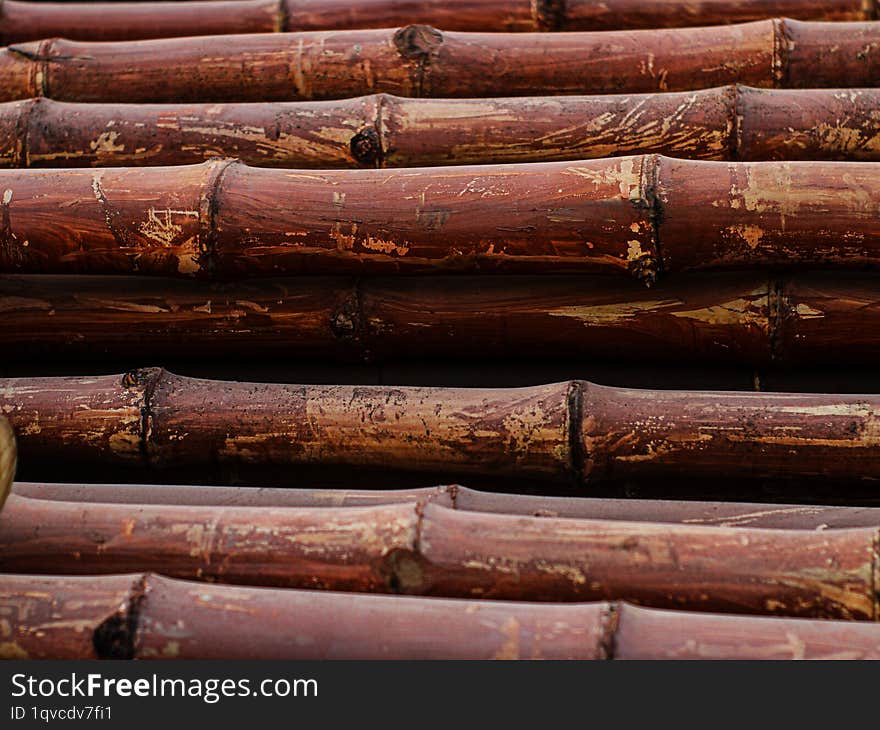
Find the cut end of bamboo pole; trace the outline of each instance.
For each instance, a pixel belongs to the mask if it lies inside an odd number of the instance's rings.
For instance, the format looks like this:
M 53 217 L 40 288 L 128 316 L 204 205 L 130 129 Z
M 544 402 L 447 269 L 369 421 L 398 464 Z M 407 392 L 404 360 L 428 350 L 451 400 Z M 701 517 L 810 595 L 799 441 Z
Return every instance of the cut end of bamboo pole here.
M 14 434 L 11 427 L 8 422 L 4 417 L 0 416 L 0 508 L 1 510 L 10 492 L 16 467 L 16 450 Z

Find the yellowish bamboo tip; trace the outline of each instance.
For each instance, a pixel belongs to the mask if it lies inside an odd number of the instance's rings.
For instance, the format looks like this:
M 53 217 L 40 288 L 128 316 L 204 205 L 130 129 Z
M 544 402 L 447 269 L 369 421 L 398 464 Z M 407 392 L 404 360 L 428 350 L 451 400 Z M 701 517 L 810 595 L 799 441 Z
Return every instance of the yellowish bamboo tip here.
M 0 508 L 1 510 L 11 490 L 14 475 L 16 466 L 16 448 L 14 436 L 12 429 L 8 422 L 4 417 L 0 416 Z

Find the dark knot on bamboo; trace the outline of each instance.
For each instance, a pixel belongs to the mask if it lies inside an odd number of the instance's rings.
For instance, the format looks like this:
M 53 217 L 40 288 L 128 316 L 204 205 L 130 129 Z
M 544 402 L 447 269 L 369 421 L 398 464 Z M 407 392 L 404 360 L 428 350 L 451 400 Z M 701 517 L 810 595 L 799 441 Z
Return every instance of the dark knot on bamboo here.
M 425 25 L 409 25 L 398 29 L 394 32 L 393 39 L 394 44 L 401 56 L 406 59 L 421 61 L 427 61 L 431 55 L 435 53 L 443 42 L 443 34 L 435 28 Z
M 382 167 L 382 147 L 379 133 L 375 126 L 364 126 L 355 133 L 350 142 L 350 149 L 352 157 L 360 164 L 367 166 Z
M 547 31 L 559 31 L 566 28 L 567 10 L 567 0 L 530 0 L 532 6 L 536 24 L 540 30 Z

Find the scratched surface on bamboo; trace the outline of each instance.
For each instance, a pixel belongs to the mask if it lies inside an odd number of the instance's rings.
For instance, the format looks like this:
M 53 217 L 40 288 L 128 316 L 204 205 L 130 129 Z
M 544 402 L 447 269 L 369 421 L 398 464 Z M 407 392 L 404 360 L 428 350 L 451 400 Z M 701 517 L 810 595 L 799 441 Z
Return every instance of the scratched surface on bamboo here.
M 653 251 L 653 221 L 645 193 L 644 158 L 621 158 L 594 162 L 380 171 L 374 170 L 304 172 L 262 169 L 225 161 L 172 168 L 114 168 L 98 170 L 0 171 L 3 225 L 0 231 L 0 266 L 7 271 L 107 273 L 118 272 L 234 277 L 286 273 L 335 273 L 353 271 L 497 268 L 549 268 L 642 270 Z
M 762 528 L 818 530 L 860 527 L 880 527 L 880 508 L 813 504 L 780 504 L 657 499 L 562 497 L 551 497 L 479 491 L 457 485 L 391 490 L 322 489 L 318 490 L 264 487 L 125 484 L 83 484 L 15 482 L 12 492 L 22 497 L 70 502 L 133 504 L 264 507 L 355 507 L 421 501 L 467 511 L 526 515 L 536 517 L 558 517 Z
M 531 517 L 454 510 L 434 504 L 407 503 L 355 508 L 262 508 L 80 503 L 30 499 L 11 494 L 0 516 L 0 571 L 53 574 L 62 563 L 68 573 L 81 574 L 160 570 L 173 577 L 241 584 L 369 592 L 399 592 L 417 595 L 545 601 L 622 599 L 654 606 L 713 611 L 872 620 L 876 617 L 873 568 L 877 538 L 877 528 L 824 531 L 754 529 Z
M 135 273 L 222 278 L 307 273 L 471 271 L 627 273 L 651 284 L 661 271 L 788 266 L 860 267 L 880 261 L 880 234 L 875 223 L 880 183 L 871 162 L 709 162 L 646 155 L 585 161 L 387 170 L 290 171 L 251 167 L 232 161 L 214 161 L 192 166 L 59 170 L 0 170 L 0 268 L 7 273 Z
M 564 160 L 656 152 L 693 159 L 792 160 L 828 159 L 877 161 L 880 157 L 880 89 L 773 90 L 733 86 L 698 91 L 645 94 L 479 99 L 411 99 L 384 94 L 334 101 L 221 104 L 93 104 L 61 102 L 42 98 L 0 104 L 0 167 L 93 167 L 188 164 L 224 156 L 265 167 L 331 168 L 342 167 L 400 167 Z
M 101 505 L 33 500 L 11 495 L 0 517 L 0 543 L 11 551 L 0 559 L 0 571 L 54 573 L 63 565 L 66 574 L 79 574 L 155 570 L 174 576 L 233 583 L 355 591 L 388 592 L 390 574 L 385 566 L 386 554 L 411 548 L 418 518 L 412 504 L 388 505 L 377 508 L 326 508 L 274 510 L 242 507 Z
M 738 659 L 876 659 L 880 654 L 880 637 L 876 623 L 758 617 L 659 610 L 618 603 L 563 605 L 340 594 L 189 583 L 151 574 L 90 577 L 0 576 L 0 614 L 9 622 L 8 640 L 0 644 L 1 658 L 66 659 L 99 658 L 132 659 Z
M 45 2 L 21 2 L 17 0 L 4 0 L 0 5 L 0 46 L 60 36 L 74 40 L 111 41 L 186 36 L 276 32 L 282 29 L 282 7 L 278 0 L 224 0 L 220 2 L 99 2 L 93 3 Z
M 656 290 L 606 277 L 570 276 L 539 277 L 501 276 L 359 279 L 307 277 L 214 284 L 148 277 L 78 276 L 0 276 L 0 343 L 12 354 L 51 353 L 62 343 L 68 357 L 92 355 L 96 351 L 145 357 L 226 355 L 238 346 L 257 352 L 371 362 L 430 355 L 465 358 L 475 352 L 501 357 L 521 357 L 523 352 L 540 351 L 544 356 L 712 361 L 762 363 L 781 355 L 777 312 L 783 290 L 761 275 L 722 274 L 707 282 L 691 276 Z M 843 306 L 806 309 L 789 297 L 786 324 L 793 332 L 800 318 L 824 316 L 822 332 L 857 314 Z M 880 351 L 866 326 L 862 340 L 835 348 L 834 358 L 861 357 Z M 868 296 L 874 280 L 864 276 L 837 280 L 841 291 Z M 800 363 L 828 355 L 823 347 L 811 353 L 809 336 L 800 346 Z
M 683 275 L 664 282 L 658 290 L 601 276 L 508 276 L 352 278 L 299 277 L 216 284 L 152 277 L 0 275 L 0 341 L 10 357 L 53 353 L 61 343 L 68 357 L 89 356 L 98 351 L 120 356 L 225 356 L 235 347 L 246 347 L 249 353 L 283 353 L 300 357 L 379 362 L 423 355 L 464 358 L 476 352 L 497 357 L 521 357 L 523 352 L 540 351 L 544 356 L 750 363 L 790 362 L 796 364 L 858 362 L 880 355 L 880 313 L 874 275 L 843 271 L 783 277 L 733 273 Z
M 140 468 L 224 463 L 244 465 L 321 464 L 420 470 L 450 475 L 475 474 L 523 477 L 570 483 L 646 477 L 717 477 L 735 473 L 754 478 L 822 477 L 853 481 L 880 478 L 880 396 L 868 395 L 629 389 L 576 381 L 517 388 L 469 388 L 301 385 L 226 382 L 183 377 L 150 367 L 120 375 L 0 379 L 0 412 L 5 413 L 17 434 L 20 457 L 35 460 L 48 458 Z
M 582 432 L 585 454 L 585 476 L 588 480 L 678 474 L 697 476 L 735 474 L 745 477 L 824 476 L 849 474 L 852 479 L 872 479 L 880 474 L 880 398 L 874 396 L 791 393 L 756 394 L 731 392 L 707 392 L 610 388 L 589 383 L 584 389 Z
M 139 577 L 122 575 L 84 578 L 67 576 L 20 576 L 11 575 L 0 577 L 0 622 L 5 629 L 0 637 L 0 659 L 80 659 L 97 658 L 94 643 L 94 635 L 104 621 L 127 613 L 130 601 L 130 592 Z
M 390 27 L 406 22 L 433 24 L 450 30 L 507 32 L 601 30 L 688 26 L 749 21 L 779 15 L 807 20 L 871 20 L 875 17 L 871 5 L 860 0 L 789 0 L 785 2 L 716 0 L 639 3 L 628 0 L 616 0 L 599 4 L 585 0 L 569 0 L 563 3 L 552 0 L 407 0 L 375 0 L 304 2 L 300 0 L 226 0 L 222 2 L 52 3 L 5 0 L 0 6 L 0 45 L 61 35 L 69 39 L 102 41 L 220 34 Z
M 457 97 L 673 91 L 740 83 L 766 87 L 856 87 L 877 85 L 880 31 L 878 23 L 825 23 L 775 19 L 729 26 L 580 33 L 463 33 L 416 25 L 393 29 L 198 37 L 127 42 L 90 43 L 56 39 L 12 45 L 0 51 L 0 102 L 43 95 L 64 101 L 118 102 L 281 101 L 340 98 L 383 92 L 405 96 Z
M 880 658 L 880 645 L 871 625 L 854 623 L 780 618 L 750 618 L 727 615 L 712 615 L 647 609 L 626 604 L 618 606 L 617 627 L 614 633 L 613 659 L 664 660 L 848 660 Z

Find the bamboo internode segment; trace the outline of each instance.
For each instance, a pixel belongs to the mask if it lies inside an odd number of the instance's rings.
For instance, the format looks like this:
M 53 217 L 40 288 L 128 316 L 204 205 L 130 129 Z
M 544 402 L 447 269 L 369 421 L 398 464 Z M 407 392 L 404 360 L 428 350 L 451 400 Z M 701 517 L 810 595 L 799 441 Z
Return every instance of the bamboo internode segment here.
M 749 273 L 695 274 L 672 278 L 657 290 L 608 276 L 507 276 L 350 278 L 304 277 L 216 284 L 161 277 L 0 275 L 0 346 L 10 353 L 52 354 L 62 347 L 68 357 L 107 353 L 122 357 L 225 356 L 232 351 L 351 361 L 381 362 L 412 357 L 471 358 L 474 354 L 501 359 L 538 351 L 546 357 L 580 357 L 637 360 L 769 364 L 859 363 L 880 357 L 880 313 L 875 275 L 843 271 L 832 275 L 813 273 L 788 278 Z
M 467 271 L 629 273 L 650 285 L 660 272 L 729 268 L 875 265 L 880 259 L 880 235 L 875 212 L 880 202 L 880 178 L 871 162 L 707 162 L 648 155 L 585 161 L 391 170 L 289 171 L 250 167 L 234 161 L 215 161 L 192 166 L 57 170 L 0 170 L 0 270 L 9 273 L 136 273 L 224 279 L 299 273 L 315 274 Z
M 0 167 L 93 167 L 191 164 L 226 155 L 257 166 L 302 168 L 403 167 L 553 161 L 648 153 L 712 160 L 880 160 L 880 89 L 767 90 L 733 85 L 700 91 L 644 94 L 486 99 L 414 99 L 382 94 L 352 99 L 315 102 L 132 105 L 68 103 L 42 98 L 0 104 Z
M 132 571 L 160 571 L 172 577 L 236 584 L 362 592 L 540 601 L 628 600 L 653 607 L 856 620 L 878 619 L 876 575 L 878 528 L 809 531 L 533 517 L 454 510 L 436 504 L 416 502 L 353 508 L 264 508 L 59 502 L 12 495 L 0 515 L 0 572 L 53 574 L 61 564 L 69 574 L 107 574 Z
M 2 508 L 11 490 L 16 466 L 16 445 L 12 429 L 5 417 L 0 414 L 0 508 Z
M 649 609 L 620 603 L 568 604 L 534 604 L 476 600 L 453 600 L 342 594 L 189 583 L 152 574 L 135 574 L 96 577 L 0 575 L 0 610 L 9 622 L 10 632 L 0 647 L 0 658 L 26 659 L 379 659 L 880 659 L 880 626 L 871 623 L 690 613 Z
M 587 33 L 462 33 L 418 25 L 387 29 L 196 37 L 142 41 L 94 43 L 52 39 L 0 48 L 0 102 L 45 95 L 63 101 L 104 102 L 162 102 L 285 101 L 344 98 L 380 92 L 416 97 L 469 97 L 673 91 L 740 83 L 764 87 L 875 87 L 880 77 L 880 23 L 825 23 L 776 19 L 737 25 Z
M 880 527 L 880 508 L 868 507 L 675 500 L 550 497 L 477 491 L 456 485 L 396 490 L 358 490 L 267 488 L 175 485 L 30 483 L 18 482 L 13 485 L 13 493 L 22 497 L 66 502 L 241 507 L 360 507 L 420 501 L 468 511 L 551 517 L 674 523 L 731 527 L 818 530 L 863 527 Z
M 875 0 L 752 0 L 743 3 L 732 0 L 673 0 L 636 3 L 631 0 L 613 0 L 601 3 L 585 0 L 425 0 L 410 2 L 395 0 L 227 0 L 220 2 L 143 2 L 53 3 L 1 0 L 0 5 L 0 45 L 60 36 L 74 40 L 107 41 L 223 34 L 385 28 L 408 22 L 435 25 L 453 31 L 514 32 L 605 30 L 709 25 L 751 21 L 782 15 L 802 20 L 871 21 L 877 16 Z
M 655 477 L 714 477 L 736 473 L 744 478 L 820 476 L 858 480 L 880 478 L 880 396 L 649 390 L 608 387 L 577 381 L 520 388 L 481 389 L 377 386 L 330 386 L 224 382 L 181 377 L 159 369 L 142 369 L 122 375 L 0 379 L 0 405 L 17 433 L 21 458 L 155 467 L 225 463 L 252 464 L 336 464 L 442 472 L 452 477 L 468 473 L 541 479 L 558 482 Z

